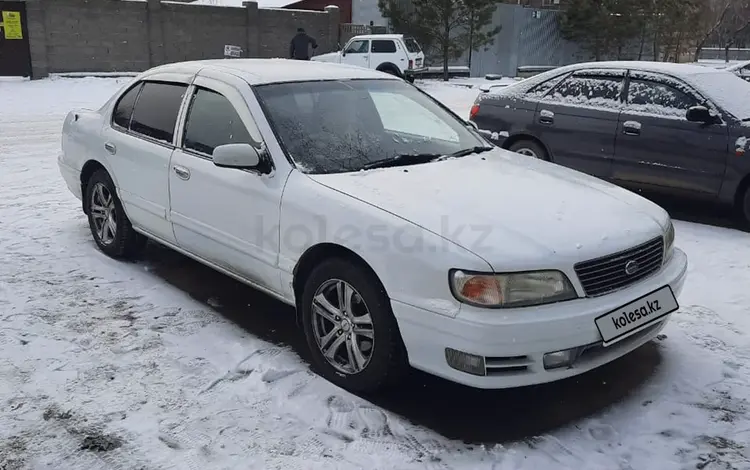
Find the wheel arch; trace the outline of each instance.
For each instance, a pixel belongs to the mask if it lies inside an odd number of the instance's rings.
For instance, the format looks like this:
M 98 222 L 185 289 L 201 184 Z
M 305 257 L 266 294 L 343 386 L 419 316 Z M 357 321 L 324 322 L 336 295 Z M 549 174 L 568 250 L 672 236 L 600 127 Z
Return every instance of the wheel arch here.
M 376 67 L 376 71 L 386 72 L 387 74 L 387 70 L 392 70 L 396 72 L 399 77 L 400 77 L 404 76 L 400 68 L 395 64 L 391 62 L 384 62 L 380 64 Z
M 309 247 L 302 255 L 293 269 L 293 278 L 292 283 L 296 306 L 296 316 L 297 324 L 301 326 L 301 309 L 299 303 L 301 299 L 305 282 L 315 267 L 324 260 L 332 258 L 340 258 L 348 260 L 360 266 L 365 269 L 377 279 L 380 288 L 385 293 L 386 297 L 390 298 L 382 282 L 377 274 L 370 264 L 362 257 L 350 249 L 338 244 L 328 242 L 324 242 Z
M 742 210 L 743 198 L 745 193 L 750 187 L 750 173 L 747 173 L 742 179 L 737 186 L 737 188 L 735 191 L 733 199 L 733 205 L 735 209 Z
M 540 139 L 530 134 L 524 133 L 517 133 L 519 134 L 514 134 L 505 139 L 501 146 L 504 149 L 509 150 L 512 145 L 520 141 L 527 140 L 534 142 L 541 146 L 547 154 L 549 161 L 553 161 L 553 156 L 548 146 L 543 143 Z

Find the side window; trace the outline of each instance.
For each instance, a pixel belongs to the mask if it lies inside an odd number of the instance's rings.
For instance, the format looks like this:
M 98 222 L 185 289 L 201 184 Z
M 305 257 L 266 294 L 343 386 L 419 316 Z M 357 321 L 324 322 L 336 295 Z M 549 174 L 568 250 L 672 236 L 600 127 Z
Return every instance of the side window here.
M 118 102 L 115 107 L 112 118 L 113 123 L 118 126 L 125 129 L 129 129 L 131 119 L 136 102 L 143 83 L 139 83 L 134 86 L 123 95 Z
M 369 40 L 357 40 L 350 43 L 348 47 L 346 48 L 345 53 L 349 54 L 356 53 L 367 53 L 369 48 Z
M 172 143 L 178 112 L 188 85 L 171 83 L 153 82 L 145 82 L 135 107 L 130 127 L 131 131 L 165 143 Z
M 565 80 L 543 99 L 575 105 L 590 106 L 601 108 L 620 108 L 619 98 L 621 91 L 622 83 L 622 79 L 618 77 L 574 76 L 570 76 Z
M 536 97 L 541 97 L 563 80 L 568 74 L 563 74 L 538 84 L 530 89 L 527 93 L 527 95 L 533 98 Z
M 199 88 L 193 97 L 186 124 L 183 141 L 184 148 L 208 155 L 212 155 L 215 148 L 220 145 L 236 143 L 249 143 L 253 142 L 242 120 L 229 100 L 219 93 L 205 89 Z
M 394 53 L 397 51 L 396 46 L 393 40 L 372 40 L 371 52 L 376 53 Z
M 698 99 L 678 89 L 668 85 L 654 81 L 637 79 L 632 79 L 629 86 L 628 101 L 628 109 L 632 111 L 661 115 L 684 117 L 689 108 L 700 104 Z

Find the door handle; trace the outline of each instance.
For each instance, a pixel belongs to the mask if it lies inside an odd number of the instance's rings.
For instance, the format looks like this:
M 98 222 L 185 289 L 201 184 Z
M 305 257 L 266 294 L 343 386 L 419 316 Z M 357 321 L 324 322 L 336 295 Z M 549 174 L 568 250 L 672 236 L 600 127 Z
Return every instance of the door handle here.
M 107 152 L 113 155 L 116 154 L 116 147 L 113 143 L 109 142 L 106 142 L 104 145 L 105 150 L 107 150 Z
M 640 122 L 634 121 L 626 121 L 623 125 L 623 133 L 626 135 L 637 136 L 641 134 L 641 130 L 642 126 Z
M 185 180 L 189 180 L 190 176 L 190 172 L 187 168 L 175 165 L 174 167 L 173 165 L 173 170 L 177 176 L 179 178 Z
M 540 113 L 539 122 L 543 124 L 553 124 L 554 122 L 554 116 L 555 116 L 554 112 L 547 110 L 541 110 Z

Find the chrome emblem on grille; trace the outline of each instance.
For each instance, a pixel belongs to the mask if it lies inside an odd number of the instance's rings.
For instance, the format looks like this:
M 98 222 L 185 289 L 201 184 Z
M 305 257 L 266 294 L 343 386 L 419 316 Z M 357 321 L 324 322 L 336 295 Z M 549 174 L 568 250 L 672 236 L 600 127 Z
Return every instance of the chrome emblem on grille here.
M 628 275 L 632 275 L 638 272 L 638 271 L 640 267 L 638 262 L 634 260 L 630 260 L 632 261 L 628 261 L 625 265 L 625 273 Z

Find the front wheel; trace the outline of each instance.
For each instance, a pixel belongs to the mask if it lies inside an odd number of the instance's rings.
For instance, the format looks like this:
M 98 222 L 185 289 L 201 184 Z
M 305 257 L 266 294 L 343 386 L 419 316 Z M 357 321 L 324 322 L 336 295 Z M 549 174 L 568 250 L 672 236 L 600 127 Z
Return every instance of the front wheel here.
M 305 336 L 311 353 L 313 364 L 323 377 L 341 387 L 354 392 L 373 392 L 391 383 L 406 370 L 407 361 L 397 324 L 392 312 L 389 300 L 379 281 L 372 273 L 356 264 L 344 259 L 330 259 L 316 267 L 306 281 L 300 305 Z

